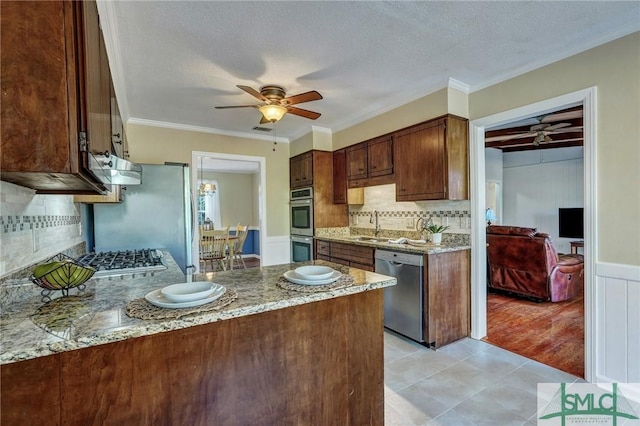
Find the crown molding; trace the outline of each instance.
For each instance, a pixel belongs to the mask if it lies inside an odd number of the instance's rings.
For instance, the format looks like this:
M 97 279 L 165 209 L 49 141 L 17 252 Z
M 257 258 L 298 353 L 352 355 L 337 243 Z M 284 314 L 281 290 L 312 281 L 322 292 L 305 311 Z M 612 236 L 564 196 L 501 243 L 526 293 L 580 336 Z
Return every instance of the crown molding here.
M 249 139 L 262 140 L 270 142 L 275 141 L 279 143 L 290 143 L 289 138 L 266 136 L 268 135 L 257 135 L 249 133 L 236 132 L 226 131 L 219 129 L 200 126 L 190 125 L 177 123 L 135 118 L 130 118 L 127 122 L 127 124 L 134 124 L 152 127 L 158 127 L 171 129 L 213 134 Z

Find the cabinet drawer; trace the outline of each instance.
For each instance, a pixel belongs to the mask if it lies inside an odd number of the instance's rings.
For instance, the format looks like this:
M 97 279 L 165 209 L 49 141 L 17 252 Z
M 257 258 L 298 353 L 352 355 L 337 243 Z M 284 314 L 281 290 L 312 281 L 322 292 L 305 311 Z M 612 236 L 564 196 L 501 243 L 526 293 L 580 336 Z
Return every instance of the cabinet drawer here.
M 331 257 L 330 261 L 335 263 L 347 266 L 350 266 L 350 262 L 349 261 L 344 259 Z
M 337 243 L 333 243 L 331 247 L 331 256 L 347 260 L 365 265 L 374 265 L 374 249 L 369 247 L 363 247 L 355 245 Z
M 374 266 L 372 265 L 367 265 L 355 262 L 350 262 L 350 266 L 356 268 L 372 272 L 374 272 Z
M 330 247 L 330 243 L 325 241 L 317 241 L 316 244 L 316 250 L 318 255 L 322 255 L 329 256 L 331 255 Z

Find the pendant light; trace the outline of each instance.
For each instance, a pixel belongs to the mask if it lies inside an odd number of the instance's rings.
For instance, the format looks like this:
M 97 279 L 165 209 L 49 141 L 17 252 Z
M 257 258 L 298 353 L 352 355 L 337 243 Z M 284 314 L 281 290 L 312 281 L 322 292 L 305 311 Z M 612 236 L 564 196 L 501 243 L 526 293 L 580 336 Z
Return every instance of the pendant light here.
M 204 182 L 203 174 L 204 170 L 203 165 L 203 161 L 204 157 L 201 157 L 200 178 L 201 183 L 199 187 L 199 195 L 202 196 L 211 196 L 216 193 L 216 188 L 214 184 Z

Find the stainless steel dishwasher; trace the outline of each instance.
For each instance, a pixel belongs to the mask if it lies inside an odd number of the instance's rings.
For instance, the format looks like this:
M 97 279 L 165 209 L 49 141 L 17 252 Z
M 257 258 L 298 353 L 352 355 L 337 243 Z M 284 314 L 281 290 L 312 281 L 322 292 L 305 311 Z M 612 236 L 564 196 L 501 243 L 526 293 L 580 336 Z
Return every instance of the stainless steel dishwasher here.
M 375 250 L 375 272 L 397 278 L 397 285 L 384 288 L 384 326 L 389 329 L 419 342 L 424 343 L 423 332 L 423 291 L 423 256 L 382 250 Z

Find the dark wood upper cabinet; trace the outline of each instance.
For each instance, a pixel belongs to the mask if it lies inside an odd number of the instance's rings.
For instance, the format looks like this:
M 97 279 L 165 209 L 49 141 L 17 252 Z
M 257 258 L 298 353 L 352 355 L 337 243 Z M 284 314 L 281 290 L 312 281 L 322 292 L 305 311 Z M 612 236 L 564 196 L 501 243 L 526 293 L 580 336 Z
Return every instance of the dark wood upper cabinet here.
M 89 169 L 90 153 L 111 152 L 111 125 L 110 74 L 95 2 L 49 1 L 1 1 L 2 70 L 1 75 L 2 97 L 2 141 L 1 180 L 36 189 L 40 193 L 104 193 L 107 189 Z
M 342 149 L 333 152 L 333 200 L 334 204 L 347 204 L 347 199 L 346 156 L 346 149 Z
M 393 140 L 391 136 L 382 136 L 368 141 L 367 146 L 368 177 L 373 177 L 393 174 L 394 170 L 393 155 Z
M 368 169 L 367 158 L 367 142 L 362 142 L 350 147 L 346 149 L 347 177 L 350 180 L 367 178 Z
M 301 154 L 294 157 L 290 158 L 290 189 L 309 186 L 313 186 L 313 161 L 312 152 L 306 152 L 308 153 Z
M 467 119 L 452 116 L 447 116 L 395 132 L 394 139 L 396 193 L 396 201 L 437 200 L 445 199 L 452 200 L 461 200 L 468 199 L 468 178 Z
M 348 187 L 359 187 L 373 185 L 378 185 L 393 182 L 394 165 L 393 154 L 393 139 L 391 135 L 384 135 L 346 148 L 346 156 Z

